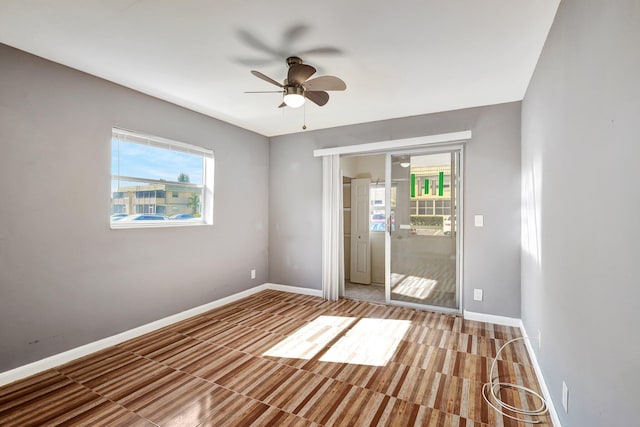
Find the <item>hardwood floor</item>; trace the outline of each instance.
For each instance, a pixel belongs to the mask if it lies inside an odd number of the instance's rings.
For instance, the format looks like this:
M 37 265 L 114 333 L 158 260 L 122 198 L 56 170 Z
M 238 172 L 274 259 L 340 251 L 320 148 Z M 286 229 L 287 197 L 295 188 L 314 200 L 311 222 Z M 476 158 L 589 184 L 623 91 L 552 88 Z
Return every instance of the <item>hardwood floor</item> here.
M 524 425 L 502 417 L 488 408 L 481 396 L 482 383 L 486 381 L 492 358 L 503 343 L 519 335 L 519 329 L 465 320 L 459 317 L 345 299 L 330 303 L 320 298 L 273 291 L 264 291 L 250 297 L 0 388 L 0 426 L 155 426 L 455 426 L 474 427 L 497 426 L 515 427 Z M 497 366 L 501 378 L 539 389 L 522 340 L 503 350 Z M 510 403 L 534 405 L 522 396 L 515 394 L 505 396 Z M 542 425 L 552 426 L 548 415 Z

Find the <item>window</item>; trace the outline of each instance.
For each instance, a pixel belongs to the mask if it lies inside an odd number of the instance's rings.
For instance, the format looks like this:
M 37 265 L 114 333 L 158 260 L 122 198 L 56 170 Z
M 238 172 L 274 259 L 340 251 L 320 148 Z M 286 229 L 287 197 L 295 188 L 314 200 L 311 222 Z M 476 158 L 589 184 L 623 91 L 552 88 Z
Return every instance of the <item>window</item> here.
M 443 200 L 436 200 L 435 203 L 435 215 L 439 215 L 443 216 L 452 214 L 451 213 L 451 201 L 447 199 Z
M 386 226 L 387 222 L 386 217 L 385 194 L 385 187 L 384 183 L 370 184 L 370 231 L 375 232 L 382 232 L 386 231 Z M 392 204 L 391 203 L 392 218 L 394 215 L 394 210 L 397 188 L 396 184 L 392 184 L 391 189 L 391 194 Z M 395 231 L 394 223 L 392 220 L 392 226 Z
M 428 215 L 431 213 L 430 212 L 427 208 L 427 202 L 430 202 L 427 200 L 418 200 L 418 215 Z
M 212 150 L 166 139 L 113 128 L 112 136 L 111 224 L 111 228 L 156 227 L 213 224 L 213 175 L 214 159 Z
M 165 198 L 165 192 L 164 190 L 156 189 L 157 190 L 145 191 L 136 191 L 135 196 L 137 198 Z

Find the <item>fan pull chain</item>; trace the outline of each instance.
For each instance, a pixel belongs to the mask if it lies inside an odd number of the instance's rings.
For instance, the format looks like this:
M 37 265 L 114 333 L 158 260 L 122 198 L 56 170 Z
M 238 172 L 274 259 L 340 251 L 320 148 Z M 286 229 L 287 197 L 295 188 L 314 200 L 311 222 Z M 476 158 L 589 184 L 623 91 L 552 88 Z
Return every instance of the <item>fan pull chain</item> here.
M 306 130 L 307 129 L 306 122 L 306 101 L 303 105 L 303 123 L 302 130 Z

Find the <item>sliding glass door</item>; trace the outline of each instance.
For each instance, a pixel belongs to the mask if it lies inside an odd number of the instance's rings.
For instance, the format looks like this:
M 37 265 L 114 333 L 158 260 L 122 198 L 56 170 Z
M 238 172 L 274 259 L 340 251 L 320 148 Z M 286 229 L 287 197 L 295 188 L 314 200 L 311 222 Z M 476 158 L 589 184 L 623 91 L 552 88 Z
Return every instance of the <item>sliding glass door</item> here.
M 385 239 L 385 262 L 386 266 L 385 299 L 389 303 L 456 312 L 460 311 L 461 267 L 460 247 L 461 243 L 458 216 L 461 209 L 461 149 L 436 152 L 418 152 L 386 154 L 386 201 L 387 232 Z

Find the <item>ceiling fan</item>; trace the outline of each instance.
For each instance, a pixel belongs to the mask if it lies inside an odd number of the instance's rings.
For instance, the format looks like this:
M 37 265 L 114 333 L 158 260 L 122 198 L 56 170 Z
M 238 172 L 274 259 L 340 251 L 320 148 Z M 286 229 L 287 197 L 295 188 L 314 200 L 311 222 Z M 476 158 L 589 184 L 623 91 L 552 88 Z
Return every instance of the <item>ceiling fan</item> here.
M 337 77 L 333 76 L 323 76 L 309 79 L 317 70 L 313 67 L 303 63 L 299 57 L 291 56 L 286 61 L 289 68 L 287 77 L 282 84 L 260 72 L 255 70 L 250 71 L 253 75 L 261 79 L 281 88 L 281 90 L 269 91 L 253 91 L 244 93 L 283 93 L 283 102 L 278 106 L 281 108 L 287 106 L 294 108 L 300 107 L 305 103 L 305 99 L 308 99 L 319 106 L 323 106 L 329 101 L 329 95 L 326 91 L 342 91 L 346 90 L 346 85 L 344 81 Z

